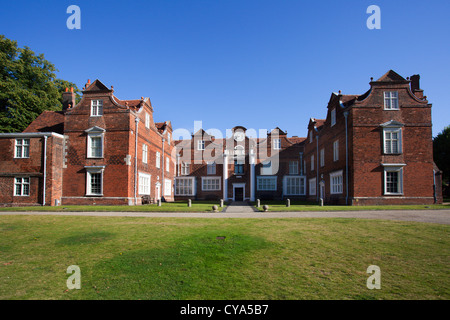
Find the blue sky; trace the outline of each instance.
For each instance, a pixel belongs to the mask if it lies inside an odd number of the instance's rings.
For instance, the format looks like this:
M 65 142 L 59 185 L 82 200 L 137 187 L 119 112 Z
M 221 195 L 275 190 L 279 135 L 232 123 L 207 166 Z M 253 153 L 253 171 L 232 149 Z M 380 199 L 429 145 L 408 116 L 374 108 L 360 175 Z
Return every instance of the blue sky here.
M 372 0 L 309 1 L 291 0 L 196 0 L 64 1 L 2 1 L 0 15 L 0 34 L 17 41 L 20 47 L 28 46 L 37 53 L 41 53 L 58 68 L 57 77 L 76 83 L 81 89 L 88 79 L 99 79 L 108 86 L 113 85 L 117 96 L 122 99 L 150 98 L 154 107 L 155 121 L 171 120 L 174 128 L 194 129 L 194 121 L 202 121 L 204 129 L 216 128 L 222 131 L 240 125 L 257 130 L 279 127 L 292 135 L 305 136 L 309 117 L 325 118 L 327 103 L 332 92 L 342 90 L 342 94 L 362 94 L 368 90 L 370 77 L 379 78 L 391 68 L 406 78 L 416 73 L 421 75 L 421 86 L 432 106 L 434 136 L 450 123 L 450 104 L 447 97 L 450 87 L 450 23 L 448 19 L 450 1 L 431 1 L 403 0 L 388 1 Z M 74 4 L 81 8 L 81 30 L 70 30 L 66 27 L 67 7 Z M 366 26 L 368 5 L 379 5 L 381 12 L 381 30 L 369 30 Z

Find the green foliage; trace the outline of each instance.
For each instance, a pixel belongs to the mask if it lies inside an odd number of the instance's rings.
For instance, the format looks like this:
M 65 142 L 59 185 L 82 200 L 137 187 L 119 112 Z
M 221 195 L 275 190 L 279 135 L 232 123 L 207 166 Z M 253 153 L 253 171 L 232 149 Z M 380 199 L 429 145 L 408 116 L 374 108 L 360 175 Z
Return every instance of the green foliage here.
M 439 169 L 443 171 L 443 181 L 450 181 L 450 126 L 448 126 L 443 129 L 443 131 L 436 136 L 433 140 L 433 144 L 434 160 Z
M 17 42 L 8 39 L 0 34 L 0 132 L 21 132 L 40 114 L 45 110 L 62 110 L 62 93 L 66 87 L 73 87 L 75 92 L 80 92 L 75 84 L 62 80 L 56 78 L 56 69 L 54 65 L 45 59 L 43 54 L 36 55 L 29 47 L 18 48 Z

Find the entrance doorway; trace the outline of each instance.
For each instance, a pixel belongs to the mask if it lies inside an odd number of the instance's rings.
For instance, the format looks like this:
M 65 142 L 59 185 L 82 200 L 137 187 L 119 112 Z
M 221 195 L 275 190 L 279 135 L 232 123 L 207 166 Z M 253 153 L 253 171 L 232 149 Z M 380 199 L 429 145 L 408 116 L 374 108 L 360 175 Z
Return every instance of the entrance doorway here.
M 242 187 L 238 187 L 234 188 L 234 195 L 235 201 L 243 201 L 244 199 L 244 188 Z

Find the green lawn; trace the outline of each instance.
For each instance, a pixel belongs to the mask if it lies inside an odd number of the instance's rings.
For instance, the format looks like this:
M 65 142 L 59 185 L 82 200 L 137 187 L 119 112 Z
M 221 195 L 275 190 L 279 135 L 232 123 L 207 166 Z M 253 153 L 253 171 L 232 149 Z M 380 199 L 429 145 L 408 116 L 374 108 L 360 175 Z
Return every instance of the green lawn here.
M 187 201 L 179 201 L 175 202 L 162 202 L 160 207 L 155 204 L 134 206 L 120 205 L 115 206 L 109 205 L 96 205 L 92 206 L 84 205 L 79 206 L 75 205 L 49 206 L 13 207 L 6 207 L 0 208 L 0 211 L 67 211 L 69 212 L 104 211 L 141 212 L 213 212 L 212 206 L 217 204 L 219 211 L 221 210 L 219 201 L 192 201 L 191 207 L 188 207 Z
M 259 211 L 263 211 L 263 205 L 269 205 L 269 211 L 275 212 L 286 211 L 346 211 L 369 210 L 420 210 L 443 209 L 450 209 L 450 204 L 422 205 L 388 205 L 366 206 L 356 206 L 334 205 L 329 205 L 319 206 L 317 203 L 301 201 L 290 201 L 290 207 L 286 207 L 286 201 L 262 201 L 261 199 L 260 204 Z M 256 206 L 256 201 L 252 204 Z
M 249 299 L 450 299 L 449 265 L 450 261 L 449 226 L 433 224 L 406 222 L 347 219 L 213 219 L 56 216 L 0 216 L 0 299 Z M 370 290 L 366 287 L 367 269 L 372 264 L 381 268 L 381 290 Z M 78 265 L 81 271 L 81 290 L 67 290 L 67 268 L 71 265 Z

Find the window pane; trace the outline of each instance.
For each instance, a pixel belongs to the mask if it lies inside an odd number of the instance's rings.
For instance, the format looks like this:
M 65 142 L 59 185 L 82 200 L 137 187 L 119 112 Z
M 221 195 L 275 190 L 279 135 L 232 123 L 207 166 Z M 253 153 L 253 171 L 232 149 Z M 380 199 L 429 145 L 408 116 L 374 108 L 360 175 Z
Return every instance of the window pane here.
M 100 137 L 91 137 L 91 157 L 101 157 L 102 155 L 102 138 Z
M 15 188 L 15 194 L 16 196 L 20 196 L 21 194 L 21 183 L 19 182 L 20 183 L 16 183 Z
M 101 194 L 101 173 L 91 173 L 91 193 L 94 194 Z
M 386 191 L 389 193 L 398 193 L 399 191 L 399 183 L 398 178 L 399 172 L 393 171 L 388 171 L 390 172 L 386 172 Z

